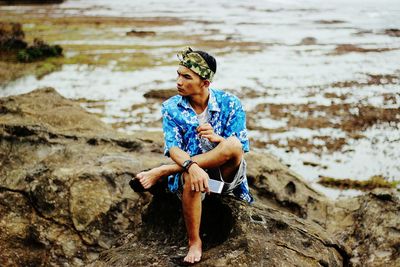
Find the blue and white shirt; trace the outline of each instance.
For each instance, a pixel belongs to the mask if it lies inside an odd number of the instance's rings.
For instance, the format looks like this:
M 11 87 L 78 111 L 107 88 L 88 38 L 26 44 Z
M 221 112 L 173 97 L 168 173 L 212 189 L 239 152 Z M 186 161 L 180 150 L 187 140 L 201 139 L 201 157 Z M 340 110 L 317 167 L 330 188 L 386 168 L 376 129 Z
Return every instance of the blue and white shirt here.
M 173 147 L 177 147 L 188 153 L 191 157 L 202 153 L 202 146 L 196 129 L 199 125 L 197 115 L 191 106 L 188 99 L 179 95 L 176 95 L 165 101 L 162 105 L 163 128 L 165 145 L 164 148 L 164 155 L 169 156 L 169 150 Z M 213 128 L 215 133 L 226 139 L 231 136 L 236 136 L 242 144 L 244 153 L 249 151 L 249 143 L 246 126 L 246 116 L 239 99 L 235 96 L 223 91 L 209 88 L 208 114 L 209 122 Z M 250 203 L 254 201 L 250 193 L 246 177 L 242 183 L 233 190 L 233 194 L 237 197 Z M 179 174 L 168 176 L 168 187 L 171 192 L 177 192 L 179 185 Z

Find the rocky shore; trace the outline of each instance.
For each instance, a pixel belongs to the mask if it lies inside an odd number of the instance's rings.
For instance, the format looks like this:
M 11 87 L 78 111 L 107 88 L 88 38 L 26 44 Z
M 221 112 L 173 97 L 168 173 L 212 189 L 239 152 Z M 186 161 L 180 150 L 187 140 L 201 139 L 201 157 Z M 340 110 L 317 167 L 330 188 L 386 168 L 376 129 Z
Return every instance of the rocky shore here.
M 228 0 L 215 2 L 213 10 L 221 16 L 203 16 L 209 6 L 202 1 L 196 0 L 191 5 L 178 8 L 168 1 L 125 1 L 117 5 L 109 1 L 94 0 L 90 1 L 67 1 L 60 5 L 0 5 L 0 44 L 7 44 L 0 52 L 0 97 L 24 93 L 46 85 L 57 88 L 61 94 L 80 101 L 87 111 L 95 112 L 116 129 L 127 132 L 142 130 L 161 130 L 159 103 L 176 92 L 174 80 L 177 62 L 176 53 L 187 45 L 213 53 L 221 64 L 213 86 L 233 93 L 240 98 L 247 113 L 248 128 L 253 150 L 261 153 L 267 151 L 280 158 L 315 187 L 320 175 L 340 180 L 347 179 L 360 181 L 371 180 L 378 176 L 390 183 L 397 182 L 400 171 L 396 159 L 400 157 L 398 134 L 400 123 L 399 107 L 400 103 L 399 79 L 400 71 L 395 59 L 400 57 L 398 16 L 394 8 L 396 0 L 384 0 L 378 10 L 374 1 L 363 1 L 364 9 L 360 10 L 358 1 L 330 1 L 322 5 L 317 1 L 300 1 L 297 8 L 287 1 L 276 3 L 271 1 L 242 3 Z M 354 193 L 350 191 L 325 190 L 331 198 Z M 7 51 L 10 44 L 23 45 L 23 51 Z M 374 20 L 364 15 L 374 13 Z M 35 40 L 42 39 L 48 46 Z
M 174 196 L 163 191 L 153 196 L 149 193 L 136 194 L 130 189 L 128 182 L 140 170 L 165 163 L 166 159 L 162 155 L 162 133 L 137 133 L 133 135 L 122 134 L 83 109 L 78 103 L 64 98 L 51 88 L 42 88 L 29 93 L 0 99 L 0 266 L 175 266 L 175 259 L 185 254 L 186 244 L 184 227 L 180 211 L 180 204 Z M 255 204 L 250 206 L 231 198 L 209 197 L 204 204 L 204 214 L 202 232 L 205 248 L 203 259 L 199 266 L 400 266 L 400 228 L 399 213 L 400 207 L 399 192 L 393 189 L 375 190 L 360 196 L 332 202 L 305 183 L 301 177 L 271 155 L 250 152 L 246 156 L 249 166 L 248 174 L 252 192 L 256 199 Z

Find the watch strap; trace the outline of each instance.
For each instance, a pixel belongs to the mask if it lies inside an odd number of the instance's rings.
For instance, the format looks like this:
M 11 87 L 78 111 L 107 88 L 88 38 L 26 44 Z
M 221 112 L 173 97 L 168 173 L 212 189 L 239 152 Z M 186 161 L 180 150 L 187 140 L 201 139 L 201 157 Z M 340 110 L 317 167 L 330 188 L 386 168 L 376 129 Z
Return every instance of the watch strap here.
M 195 163 L 197 164 L 197 163 L 190 159 L 185 161 L 184 162 L 182 166 L 184 168 L 185 172 L 189 172 L 188 171 L 191 165 Z

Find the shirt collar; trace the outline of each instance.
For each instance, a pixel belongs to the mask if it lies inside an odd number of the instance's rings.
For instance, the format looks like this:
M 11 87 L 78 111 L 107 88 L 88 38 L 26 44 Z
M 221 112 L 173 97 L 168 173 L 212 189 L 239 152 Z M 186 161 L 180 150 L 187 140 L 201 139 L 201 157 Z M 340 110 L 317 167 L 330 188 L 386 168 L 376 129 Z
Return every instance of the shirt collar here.
M 213 89 L 210 88 L 209 90 L 210 96 L 209 94 L 208 106 L 208 110 L 211 111 L 220 112 L 220 109 L 216 100 L 215 94 Z M 191 109 L 191 105 L 190 104 L 187 97 L 180 97 L 180 100 L 178 101 L 178 105 L 180 105 L 184 108 L 187 109 Z
M 215 94 L 214 90 L 210 88 L 209 90 L 210 94 L 208 104 L 208 109 L 211 111 L 220 112 L 220 109 L 218 103 L 217 103 Z

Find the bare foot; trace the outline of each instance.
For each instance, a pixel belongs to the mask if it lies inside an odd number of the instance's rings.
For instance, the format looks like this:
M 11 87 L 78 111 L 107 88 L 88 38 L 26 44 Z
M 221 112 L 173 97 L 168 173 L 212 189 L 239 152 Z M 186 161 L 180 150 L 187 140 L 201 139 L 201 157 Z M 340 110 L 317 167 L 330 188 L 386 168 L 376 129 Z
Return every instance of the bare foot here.
M 161 178 L 163 173 L 161 167 L 157 167 L 147 171 L 143 171 L 136 175 L 136 178 L 139 179 L 140 182 L 145 189 L 149 189 L 152 186 Z
M 195 263 L 200 261 L 201 260 L 202 252 L 202 244 L 201 239 L 199 242 L 195 242 L 190 245 L 189 244 L 189 249 L 188 253 L 184 259 L 184 262 Z

